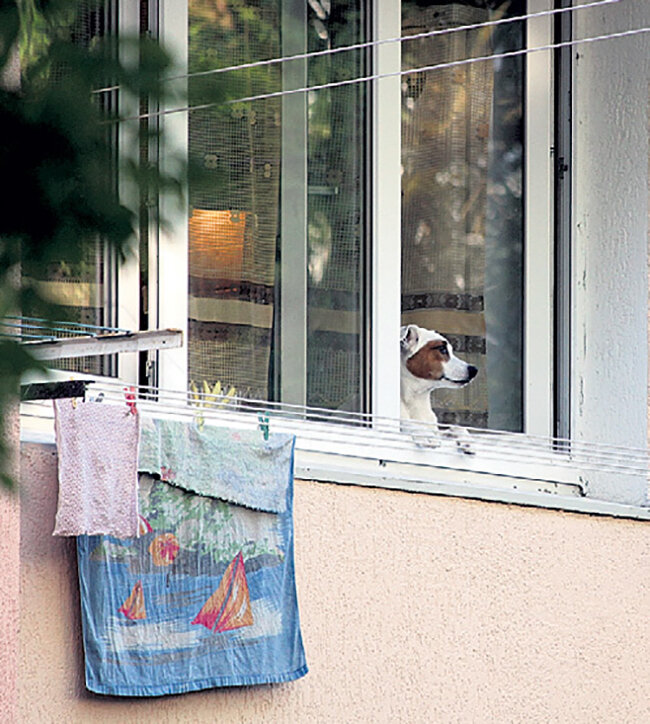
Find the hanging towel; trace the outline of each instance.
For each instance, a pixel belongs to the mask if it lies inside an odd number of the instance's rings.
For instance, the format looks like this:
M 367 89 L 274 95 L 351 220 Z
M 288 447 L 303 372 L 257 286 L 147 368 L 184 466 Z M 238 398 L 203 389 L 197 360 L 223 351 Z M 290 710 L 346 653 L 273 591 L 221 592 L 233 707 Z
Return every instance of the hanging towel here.
M 87 689 L 97 693 L 128 696 L 156 696 L 219 687 L 293 681 L 307 673 L 298 615 L 293 556 L 293 438 L 272 435 L 267 446 L 259 433 L 245 444 L 239 432 L 220 431 L 223 446 L 191 461 L 200 482 L 192 479 L 187 487 L 177 474 L 172 484 L 143 473 L 139 477 L 140 537 L 122 541 L 106 536 L 79 537 L 78 554 Z M 254 468 L 265 482 L 262 493 L 269 487 L 283 490 L 282 513 L 262 512 L 257 505 L 235 504 L 232 487 L 227 489 L 228 501 L 217 495 L 197 494 L 193 487 L 207 485 L 212 474 L 214 490 L 219 488 L 217 471 L 226 469 L 235 448 L 248 460 L 253 454 L 253 447 L 267 463 Z M 244 498 L 255 502 L 256 479 L 247 480 Z M 183 461 L 173 455 L 164 463 L 175 471 L 183 468 Z
M 199 430 L 196 424 L 179 421 L 145 418 L 142 423 L 139 463 L 139 471 L 161 476 L 163 480 L 203 495 L 215 497 L 262 511 L 282 513 L 286 506 L 288 478 L 287 471 L 291 463 L 294 438 L 288 435 L 273 434 L 266 441 L 258 430 L 232 431 L 226 428 L 209 426 Z
M 75 405 L 68 399 L 54 400 L 59 489 L 54 535 L 67 536 L 104 533 L 120 538 L 136 535 L 138 530 L 137 489 L 137 463 L 139 434 L 138 417 L 120 407 L 91 402 L 82 402 Z

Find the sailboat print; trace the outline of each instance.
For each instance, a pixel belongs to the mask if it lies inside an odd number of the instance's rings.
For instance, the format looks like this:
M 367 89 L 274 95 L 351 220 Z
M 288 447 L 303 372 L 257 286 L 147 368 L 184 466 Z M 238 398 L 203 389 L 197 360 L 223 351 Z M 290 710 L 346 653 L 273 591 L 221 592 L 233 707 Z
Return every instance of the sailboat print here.
M 224 573 L 218 587 L 205 603 L 191 624 L 201 624 L 215 632 L 222 632 L 252 625 L 253 621 L 249 591 L 242 552 L 240 551 L 233 559 Z
M 131 620 L 138 620 L 146 618 L 146 614 L 144 596 L 141 579 L 134 585 L 130 594 L 118 610 Z

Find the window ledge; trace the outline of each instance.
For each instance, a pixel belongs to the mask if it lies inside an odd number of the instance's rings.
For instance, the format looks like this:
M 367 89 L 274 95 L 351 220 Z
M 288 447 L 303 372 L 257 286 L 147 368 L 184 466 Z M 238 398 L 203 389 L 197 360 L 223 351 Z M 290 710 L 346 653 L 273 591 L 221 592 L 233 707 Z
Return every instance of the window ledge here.
M 274 419 L 271 425 L 271 431 L 296 434 L 295 477 L 302 480 L 388 489 L 424 494 L 440 495 L 639 520 L 650 520 L 650 507 L 629 505 L 586 497 L 577 465 L 572 465 L 558 453 L 550 453 L 533 462 L 504 443 L 501 447 L 502 456 L 466 455 L 457 451 L 453 442 L 445 441 L 440 448 L 424 449 L 417 446 L 404 434 L 400 445 L 382 444 L 381 437 L 375 438 L 371 429 L 338 428 L 337 440 L 314 434 L 314 422 Z M 21 443 L 54 444 L 52 419 L 21 417 Z M 248 413 L 228 413 L 227 420 L 206 420 L 206 424 L 224 424 L 249 428 L 257 425 L 257 417 Z M 345 432 L 346 442 L 339 439 L 340 432 Z M 168 416 L 152 411 L 155 416 Z
M 320 482 L 363 486 L 426 494 L 457 497 L 589 514 L 643 520 L 650 520 L 650 508 L 619 504 L 584 497 L 580 485 L 521 478 L 514 475 L 494 475 L 456 469 L 449 469 L 390 462 L 383 460 L 343 456 L 296 449 L 295 474 L 298 479 Z

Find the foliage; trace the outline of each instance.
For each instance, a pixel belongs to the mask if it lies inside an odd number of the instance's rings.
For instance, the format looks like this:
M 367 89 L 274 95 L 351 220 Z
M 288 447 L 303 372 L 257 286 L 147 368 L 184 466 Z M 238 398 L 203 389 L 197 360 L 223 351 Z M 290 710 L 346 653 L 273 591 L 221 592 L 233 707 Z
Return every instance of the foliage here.
M 47 319 L 53 311 L 36 284 L 20 274 L 21 260 L 43 265 L 63 260 L 69 265 L 82 264 L 84 249 L 100 240 L 123 260 L 129 255 L 136 222 L 133 212 L 120 203 L 115 192 L 117 170 L 137 188 L 148 187 L 180 194 L 181 179 L 162 175 L 157 168 L 142 168 L 125 158 L 115 161 L 115 142 L 117 123 L 115 96 L 119 92 L 121 106 L 137 108 L 140 98 L 169 99 L 169 84 L 160 82 L 171 60 L 156 42 L 145 37 L 120 38 L 119 44 L 109 37 L 93 37 L 90 42 L 79 42 L 74 29 L 81 12 L 91 6 L 98 10 L 100 3 L 81 3 L 74 0 L 0 0 L 0 164 L 5 173 L 0 231 L 0 321 L 24 309 Z M 43 366 L 15 340 L 4 340 L 0 352 L 0 419 L 6 419 L 6 412 L 25 373 Z M 11 76 L 18 50 L 21 63 L 20 79 Z M 5 470 L 7 450 L 0 442 L 0 471 Z M 94 91 L 108 86 L 120 89 L 99 93 Z

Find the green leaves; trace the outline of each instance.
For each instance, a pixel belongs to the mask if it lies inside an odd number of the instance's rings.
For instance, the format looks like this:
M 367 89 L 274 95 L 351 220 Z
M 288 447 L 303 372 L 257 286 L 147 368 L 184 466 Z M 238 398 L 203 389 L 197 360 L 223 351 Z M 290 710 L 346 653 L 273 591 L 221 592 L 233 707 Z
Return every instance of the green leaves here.
M 118 108 L 127 116 L 170 102 L 181 107 L 188 102 L 176 90 L 184 85 L 165 81 L 171 69 L 170 57 L 149 37 L 110 37 L 103 35 L 104 22 L 94 22 L 101 17 L 101 3 L 82 3 L 75 0 L 0 0 L 0 166 L 4 176 L 2 212 L 0 216 L 0 321 L 8 314 L 26 313 L 47 319 L 61 311 L 42 295 L 43 286 L 32 280 L 46 278 L 52 267 L 81 268 L 89 249 L 104 245 L 124 260 L 136 238 L 137 217 L 117 196 L 118 177 L 131 192 L 130 207 L 138 209 L 138 198 L 153 198 L 163 192 L 182 200 L 188 164 L 178 161 L 173 175 L 161 173 L 158 167 L 139 163 L 139 148 L 158 136 L 156 125 L 120 119 Z M 15 339 L 0 343 L 0 417 L 6 412 L 9 400 L 16 396 L 21 377 L 28 371 L 43 368 Z M 119 122 L 132 124 L 133 148 L 117 148 Z M 20 84 L 11 74 L 18 49 L 21 63 Z M 3 466 L 7 450 L 0 447 L 0 478 L 6 482 Z M 217 89 L 212 89 L 213 97 L 220 97 Z

